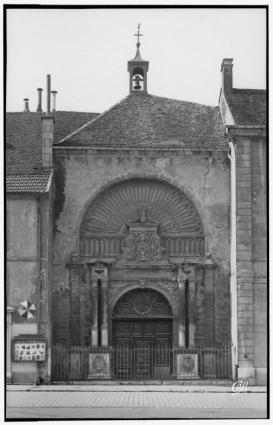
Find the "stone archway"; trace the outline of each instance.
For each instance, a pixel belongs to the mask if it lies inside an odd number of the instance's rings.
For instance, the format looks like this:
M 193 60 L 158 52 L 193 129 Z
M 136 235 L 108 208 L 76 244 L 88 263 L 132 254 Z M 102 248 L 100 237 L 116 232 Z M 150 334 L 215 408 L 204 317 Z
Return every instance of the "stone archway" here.
M 112 317 L 113 322 L 112 326 L 113 340 L 113 345 L 131 348 L 137 348 L 144 347 L 153 349 L 159 347 L 170 348 L 172 345 L 173 315 L 172 308 L 166 297 L 156 290 L 148 288 L 135 288 L 127 291 L 119 298 L 114 307 Z
M 135 288 L 128 291 L 121 296 L 116 303 L 113 310 L 113 344 L 115 352 L 114 373 L 117 377 L 120 373 L 126 376 L 130 376 L 137 380 L 148 379 L 163 379 L 170 379 L 173 368 L 171 352 L 172 346 L 173 318 L 173 314 L 171 306 L 166 297 L 156 290 L 147 288 Z
M 105 257 L 118 256 L 122 251 L 128 231 L 128 225 L 142 215 L 158 226 L 158 230 L 166 255 L 179 255 L 204 256 L 205 250 L 205 236 L 203 224 L 199 212 L 196 207 L 186 194 L 169 183 L 153 178 L 133 178 L 129 180 L 124 180 L 107 188 L 97 196 L 84 212 L 79 230 L 79 250 L 80 257 L 92 256 Z

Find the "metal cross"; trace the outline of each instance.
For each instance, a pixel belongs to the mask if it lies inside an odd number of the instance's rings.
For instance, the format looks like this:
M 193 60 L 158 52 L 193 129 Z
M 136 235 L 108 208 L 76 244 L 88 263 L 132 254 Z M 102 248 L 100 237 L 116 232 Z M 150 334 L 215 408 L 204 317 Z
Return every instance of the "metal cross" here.
M 133 35 L 138 37 L 138 45 L 139 43 L 139 37 L 142 36 L 143 36 L 143 35 L 139 33 L 140 27 L 141 24 L 139 22 L 138 27 L 138 34 Z

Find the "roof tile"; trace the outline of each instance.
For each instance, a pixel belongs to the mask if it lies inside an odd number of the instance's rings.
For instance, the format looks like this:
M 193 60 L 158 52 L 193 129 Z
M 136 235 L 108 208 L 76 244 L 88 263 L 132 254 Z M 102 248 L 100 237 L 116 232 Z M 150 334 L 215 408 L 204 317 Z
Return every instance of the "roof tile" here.
M 266 90 L 237 89 L 233 89 L 233 93 L 225 93 L 225 97 L 232 114 L 235 121 L 236 125 L 248 125 L 267 126 L 267 101 Z
M 224 149 L 228 147 L 219 108 L 144 94 L 132 94 L 108 110 L 91 121 L 59 143 L 63 146 L 124 147 L 135 148 L 151 148 L 156 147 L 188 149 Z
M 6 113 L 6 170 L 7 174 L 35 174 L 41 166 L 42 156 L 42 121 L 41 117 L 46 113 L 21 113 Z M 73 131 L 77 129 L 91 119 L 99 114 L 75 112 L 66 112 L 60 111 L 53 114 L 55 118 L 55 129 L 54 140 L 58 142 Z
M 21 174 L 17 175 L 8 175 L 6 178 L 6 193 L 15 192 L 35 192 L 40 193 L 47 192 L 48 186 L 49 181 L 51 172 L 49 171 L 45 171 L 40 174 L 25 175 Z

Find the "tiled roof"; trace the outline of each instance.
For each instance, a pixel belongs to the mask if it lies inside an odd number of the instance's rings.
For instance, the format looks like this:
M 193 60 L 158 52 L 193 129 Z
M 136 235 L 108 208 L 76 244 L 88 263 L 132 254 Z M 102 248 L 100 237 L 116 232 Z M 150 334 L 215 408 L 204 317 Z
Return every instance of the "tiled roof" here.
M 42 153 L 42 117 L 46 113 L 6 113 L 6 170 L 7 174 L 33 174 L 37 173 L 37 167 L 41 167 Z M 55 131 L 54 140 L 59 141 L 88 121 L 99 114 L 72 112 L 64 112 L 60 111 L 53 114 L 55 118 Z
M 258 125 L 267 126 L 267 101 L 266 90 L 237 89 L 233 89 L 233 94 L 224 94 L 232 114 L 235 121 L 236 125 Z
M 41 174 L 23 175 L 22 174 L 16 175 L 6 175 L 6 192 L 31 192 L 42 193 L 48 191 L 48 185 L 50 177 L 50 171 L 46 171 Z
M 228 145 L 225 136 L 219 108 L 144 94 L 132 94 L 82 127 L 59 143 L 62 146 L 126 147 L 133 148 L 169 148 L 192 149 L 226 149 Z

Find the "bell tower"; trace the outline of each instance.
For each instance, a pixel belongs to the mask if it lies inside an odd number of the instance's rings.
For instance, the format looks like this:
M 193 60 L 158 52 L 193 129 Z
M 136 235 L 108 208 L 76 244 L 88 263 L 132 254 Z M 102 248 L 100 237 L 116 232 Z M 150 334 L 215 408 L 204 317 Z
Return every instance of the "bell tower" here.
M 128 62 L 129 83 L 130 94 L 139 94 L 143 93 L 147 94 L 147 75 L 149 64 L 149 62 L 142 59 L 139 48 L 140 46 L 139 37 L 143 35 L 140 32 L 140 24 L 138 24 L 138 33 L 134 35 L 138 37 L 138 41 L 136 45 L 137 46 L 137 50 L 135 58 Z

